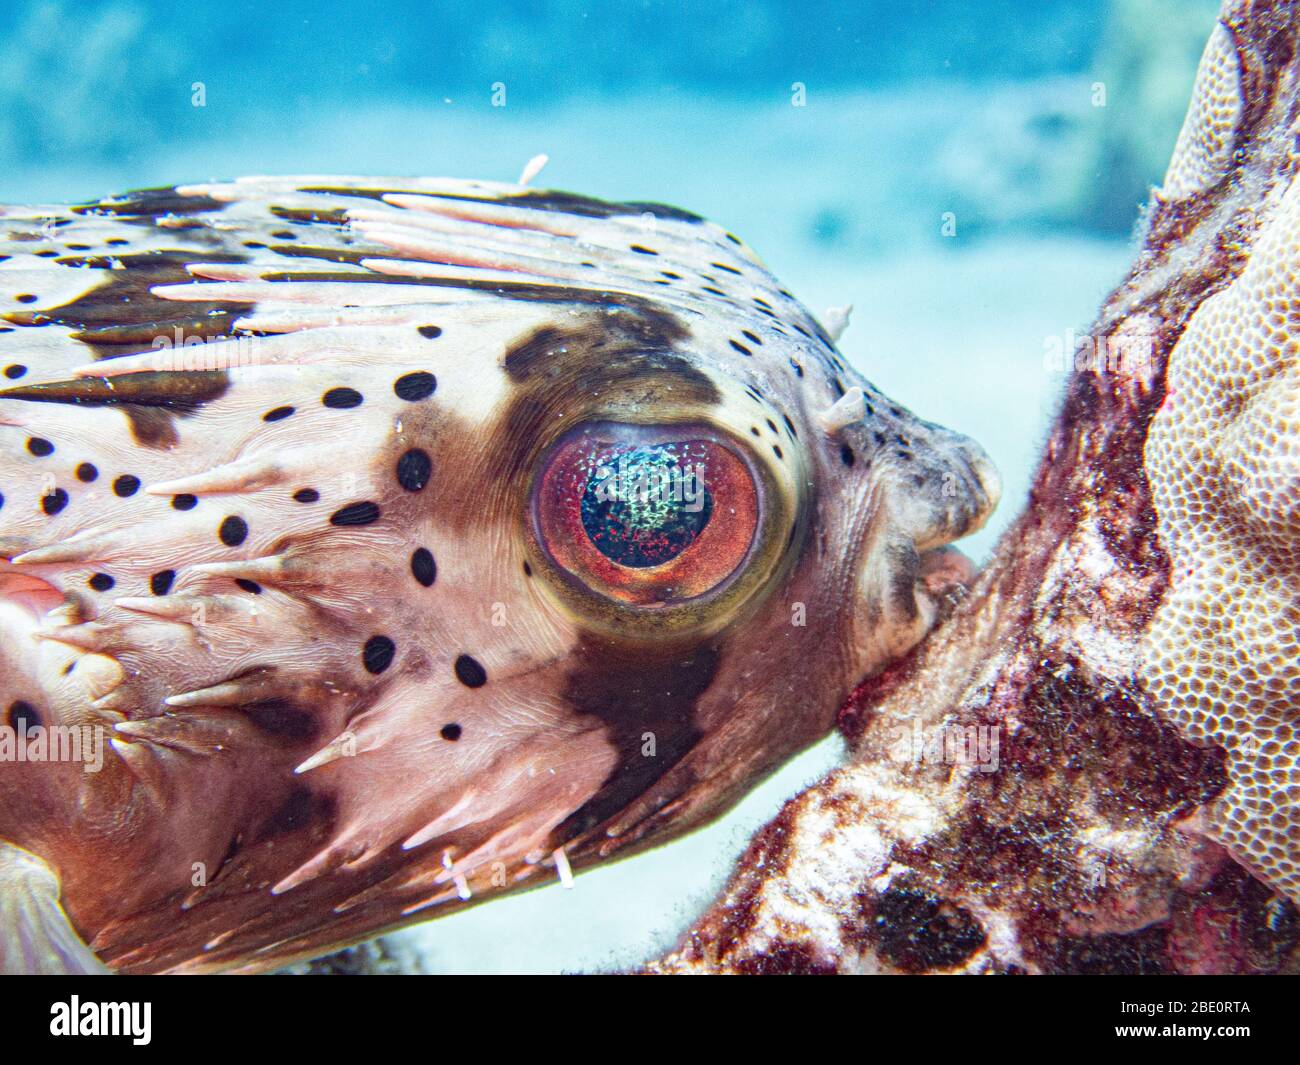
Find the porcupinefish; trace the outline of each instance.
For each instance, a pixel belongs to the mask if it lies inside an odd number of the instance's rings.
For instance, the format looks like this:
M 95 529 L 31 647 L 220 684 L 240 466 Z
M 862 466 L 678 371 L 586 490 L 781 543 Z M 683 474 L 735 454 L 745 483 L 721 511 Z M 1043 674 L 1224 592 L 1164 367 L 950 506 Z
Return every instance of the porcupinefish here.
M 827 733 L 848 690 L 916 645 L 970 567 L 947 544 L 981 526 L 999 497 L 998 477 L 979 446 L 892 403 L 843 361 L 830 335 L 732 234 L 679 209 L 467 180 L 315 178 L 249 179 L 134 193 L 79 207 L 0 207 L 0 954 L 8 970 L 259 971 L 664 840 L 716 816 L 787 757 Z

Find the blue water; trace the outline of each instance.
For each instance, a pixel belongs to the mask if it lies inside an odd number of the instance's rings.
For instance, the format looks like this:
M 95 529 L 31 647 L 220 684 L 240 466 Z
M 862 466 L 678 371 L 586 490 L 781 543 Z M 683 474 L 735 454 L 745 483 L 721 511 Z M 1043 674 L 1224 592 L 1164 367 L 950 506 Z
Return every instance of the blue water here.
M 395 0 L 385 3 L 8 3 L 0 7 L 0 201 L 84 200 L 117 190 L 257 172 L 419 174 L 515 180 L 528 158 L 546 152 L 551 162 L 536 183 L 620 199 L 668 201 L 713 217 L 744 237 L 813 311 L 852 302 L 857 310 L 842 349 L 877 385 L 921 414 L 980 439 L 1004 473 L 1006 496 L 998 518 L 965 549 L 981 559 L 1022 504 L 1031 467 L 1063 380 L 1043 367 L 1052 340 L 1084 329 L 1099 300 L 1128 264 L 1127 236 L 1150 184 L 1159 182 L 1217 4 L 1210 0 L 966 0 L 705 4 L 692 2 L 440 4 Z M 832 739 L 792 763 L 719 824 L 654 853 L 582 876 L 570 892 L 557 886 L 480 908 L 407 934 L 432 969 L 553 971 L 635 963 L 666 947 L 717 890 L 736 854 L 785 797 L 832 765 L 839 751 Z

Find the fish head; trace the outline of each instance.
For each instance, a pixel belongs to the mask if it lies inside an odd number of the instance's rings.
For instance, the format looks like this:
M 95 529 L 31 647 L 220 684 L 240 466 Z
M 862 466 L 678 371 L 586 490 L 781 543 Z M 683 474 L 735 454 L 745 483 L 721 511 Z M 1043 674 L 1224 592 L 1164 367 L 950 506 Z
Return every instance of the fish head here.
M 829 334 L 735 237 L 682 211 L 465 182 L 256 179 L 105 202 L 97 212 L 68 213 L 67 241 L 128 243 L 107 276 L 67 262 L 23 258 L 23 286 L 58 294 L 10 312 L 0 362 L 44 339 L 47 360 L 0 392 L 0 603 L 6 639 L 0 697 L 27 705 L 42 724 L 108 728 L 111 740 L 101 773 L 39 763 L 0 764 L 0 837 L 56 869 L 70 921 L 104 962 L 130 971 L 259 970 L 665 841 L 718 815 L 787 757 L 827 734 L 848 691 L 916 646 L 970 570 L 946 545 L 980 527 L 998 500 L 997 474 L 977 445 L 892 403 L 843 360 Z M 198 345 L 155 343 L 173 330 L 215 334 Z

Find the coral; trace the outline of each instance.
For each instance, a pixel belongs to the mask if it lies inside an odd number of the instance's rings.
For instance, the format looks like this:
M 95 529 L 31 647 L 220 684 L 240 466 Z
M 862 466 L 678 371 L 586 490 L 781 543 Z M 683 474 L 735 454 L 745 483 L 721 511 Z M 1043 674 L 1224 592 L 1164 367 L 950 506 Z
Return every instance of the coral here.
M 1177 141 L 1161 190 L 1162 196 L 1168 199 L 1182 198 L 1201 191 L 1223 175 L 1227 170 L 1241 113 L 1241 93 L 1239 61 L 1231 34 L 1222 23 L 1216 23 L 1204 51 L 1193 90 L 1191 103 Z
M 1300 187 L 1292 185 L 1261 207 L 1259 234 L 1241 276 L 1199 306 L 1169 358 L 1166 399 L 1151 425 L 1145 456 L 1161 537 L 1172 555 L 1171 587 L 1152 620 L 1142 675 L 1160 710 L 1194 741 L 1222 746 L 1228 753 L 1229 786 L 1207 812 L 1214 832 L 1234 855 L 1300 903 L 1300 504 L 1300 348 L 1293 336 L 1300 321 Z M 1221 156 L 1232 140 L 1216 134 L 1214 152 Z

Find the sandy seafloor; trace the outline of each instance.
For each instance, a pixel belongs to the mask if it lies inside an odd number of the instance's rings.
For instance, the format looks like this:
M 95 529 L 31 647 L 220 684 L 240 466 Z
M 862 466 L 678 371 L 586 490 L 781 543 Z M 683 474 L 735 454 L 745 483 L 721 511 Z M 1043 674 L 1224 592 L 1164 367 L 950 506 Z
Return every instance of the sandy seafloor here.
M 536 184 L 618 199 L 667 201 L 708 216 L 745 238 L 794 293 L 816 312 L 850 302 L 857 308 L 841 349 L 879 387 L 926 418 L 970 434 L 987 448 L 1004 476 L 1004 502 L 990 527 L 962 545 L 977 561 L 985 559 L 997 535 L 1018 512 L 1063 378 L 1043 368 L 1049 338 L 1084 330 L 1104 293 L 1121 277 L 1130 256 L 1124 242 L 1043 228 L 981 224 L 973 236 L 959 211 L 956 237 L 940 238 L 941 216 L 951 206 L 929 163 L 963 117 L 961 97 L 945 90 L 820 99 L 806 109 L 655 98 L 573 104 L 541 112 L 512 107 L 496 112 L 454 100 L 431 106 L 323 114 L 288 102 L 285 121 L 240 124 L 261 131 L 253 138 L 223 127 L 221 107 L 210 106 L 211 130 L 183 147 L 152 149 L 120 163 L 42 170 L 11 168 L 0 179 L 0 201 L 82 200 L 127 188 L 255 173 L 435 174 L 513 181 L 528 158 L 545 151 L 552 161 Z M 795 759 L 715 825 L 650 853 L 581 874 L 570 890 L 554 885 L 413 928 L 390 939 L 391 947 L 426 971 L 453 973 L 586 971 L 630 967 L 667 949 L 717 892 L 751 835 L 790 796 L 833 766 L 841 751 L 833 737 Z

